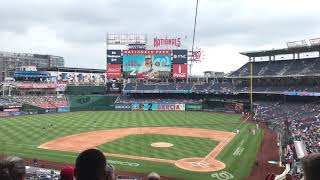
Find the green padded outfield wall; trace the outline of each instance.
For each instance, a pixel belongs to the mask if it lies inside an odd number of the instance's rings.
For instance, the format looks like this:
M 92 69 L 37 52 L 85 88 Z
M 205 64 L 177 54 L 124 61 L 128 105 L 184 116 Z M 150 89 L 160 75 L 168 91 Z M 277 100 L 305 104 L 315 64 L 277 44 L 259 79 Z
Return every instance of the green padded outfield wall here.
M 25 112 L 34 113 L 42 114 L 46 113 L 45 109 L 35 106 L 28 104 L 23 104 L 21 110 L 21 111 Z
M 117 96 L 94 95 L 93 95 L 68 95 L 69 105 L 70 103 L 70 109 L 72 112 L 75 111 L 88 111 L 107 110 L 113 110 L 116 108 L 115 107 L 114 103 L 117 97 Z

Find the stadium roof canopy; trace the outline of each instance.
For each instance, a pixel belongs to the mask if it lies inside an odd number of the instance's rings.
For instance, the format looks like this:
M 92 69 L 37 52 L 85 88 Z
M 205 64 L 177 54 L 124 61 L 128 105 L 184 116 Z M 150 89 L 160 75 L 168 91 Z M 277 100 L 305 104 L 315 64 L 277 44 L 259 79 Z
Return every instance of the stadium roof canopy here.
M 69 72 L 73 72 L 90 73 L 106 73 L 106 70 L 104 69 L 96 69 L 84 68 L 80 68 L 64 67 L 53 67 L 49 68 L 39 68 L 40 71 L 54 71 Z
M 240 54 L 250 57 L 256 57 L 273 56 L 287 54 L 301 53 L 305 53 L 319 51 L 320 53 L 320 45 L 316 45 L 318 46 L 311 46 L 299 47 L 291 48 L 275 49 L 271 50 L 255 51 L 240 52 Z

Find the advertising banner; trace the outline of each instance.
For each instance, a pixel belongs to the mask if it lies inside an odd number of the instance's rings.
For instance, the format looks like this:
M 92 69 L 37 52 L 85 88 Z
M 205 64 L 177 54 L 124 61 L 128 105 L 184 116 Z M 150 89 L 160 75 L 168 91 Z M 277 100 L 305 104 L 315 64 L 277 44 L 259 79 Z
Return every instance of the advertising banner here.
M 0 117 L 8 117 L 9 116 L 9 112 L 4 112 L 0 111 Z
M 172 60 L 172 64 L 187 64 L 188 52 L 187 50 L 172 50 L 173 57 Z
M 115 104 L 115 109 L 118 110 L 131 110 L 131 104 Z
M 107 50 L 107 64 L 122 64 L 122 61 L 121 50 Z
M 139 111 L 185 111 L 185 104 L 181 104 L 163 103 L 133 103 L 132 106 L 132 110 Z
M 185 104 L 175 104 L 175 111 L 185 111 Z
M 12 108 L 14 109 L 3 109 L 4 112 L 16 112 L 21 111 L 17 108 Z
M 188 111 L 188 110 L 191 111 L 201 111 L 202 109 L 202 104 L 186 104 L 185 106 L 185 110 Z
M 123 72 L 125 77 L 147 78 L 148 79 L 156 78 L 160 77 L 164 77 L 165 75 L 169 76 L 171 71 L 171 51 L 169 50 L 127 50 L 123 51 Z
M 121 64 L 108 64 L 107 67 L 107 75 L 106 73 L 107 78 L 120 78 L 122 77 L 121 68 Z
M 146 44 L 128 44 L 127 46 L 129 50 L 145 50 L 146 48 Z
M 158 106 L 158 110 L 161 111 L 174 111 L 175 109 L 175 104 L 159 104 Z
M 173 78 L 187 78 L 187 64 L 173 64 Z
M 57 112 L 61 112 L 59 113 L 64 112 L 70 112 L 70 107 L 59 107 L 61 108 L 57 108 Z
M 57 88 L 57 85 L 17 85 L 17 88 L 22 89 L 53 89 Z
M 132 106 L 132 110 L 137 111 L 150 111 L 155 110 L 155 112 L 158 108 L 158 104 L 154 103 L 133 103 Z

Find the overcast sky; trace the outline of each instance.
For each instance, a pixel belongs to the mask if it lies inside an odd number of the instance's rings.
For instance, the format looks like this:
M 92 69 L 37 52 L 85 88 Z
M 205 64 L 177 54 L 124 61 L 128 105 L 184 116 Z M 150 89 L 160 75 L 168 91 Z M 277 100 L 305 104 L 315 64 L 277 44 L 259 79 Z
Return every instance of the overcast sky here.
M 191 47 L 194 17 L 195 0 L 63 0 L 0 0 L 0 51 L 52 54 L 65 57 L 67 67 L 80 67 L 105 69 L 106 60 L 105 56 L 106 48 L 105 41 L 106 33 L 139 33 L 148 34 L 148 38 L 169 36 L 174 37 L 180 36 L 188 38 L 182 40 L 183 46 Z M 320 0 L 314 0 L 199 0 L 198 17 L 198 24 L 196 32 L 195 46 L 204 50 L 204 60 L 193 67 L 193 74 L 201 74 L 204 70 L 222 71 L 227 72 L 235 70 L 249 60 L 238 52 L 286 47 L 285 42 L 320 37 Z

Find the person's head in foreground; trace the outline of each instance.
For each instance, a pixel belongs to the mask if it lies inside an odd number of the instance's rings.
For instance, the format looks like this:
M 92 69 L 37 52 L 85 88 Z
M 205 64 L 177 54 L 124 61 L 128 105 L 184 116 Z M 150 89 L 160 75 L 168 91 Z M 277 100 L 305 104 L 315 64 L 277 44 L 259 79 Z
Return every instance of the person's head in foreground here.
M 11 156 L 0 160 L 0 179 L 3 180 L 23 180 L 25 179 L 26 169 L 24 160 L 18 157 Z
M 147 176 L 147 180 L 160 180 L 160 175 L 154 172 L 152 172 Z
M 76 180 L 105 180 L 106 178 L 106 159 L 103 153 L 100 151 L 96 149 L 89 149 L 84 151 L 79 154 L 76 160 L 75 167 L 75 176 Z
M 315 153 L 304 157 L 302 160 L 302 164 L 304 173 L 304 180 L 320 180 L 320 153 Z
M 60 173 L 60 179 L 63 180 L 74 180 L 74 168 L 70 166 L 67 166 L 63 168 Z

